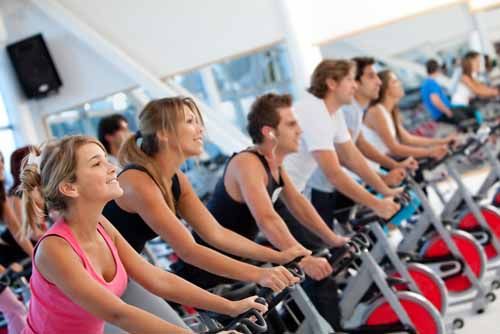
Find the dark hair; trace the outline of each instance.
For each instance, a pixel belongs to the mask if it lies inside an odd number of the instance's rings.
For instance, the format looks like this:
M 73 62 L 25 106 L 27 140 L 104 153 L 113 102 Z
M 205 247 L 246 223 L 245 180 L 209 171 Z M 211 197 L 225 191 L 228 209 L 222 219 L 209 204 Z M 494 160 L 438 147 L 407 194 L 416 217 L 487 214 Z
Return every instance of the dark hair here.
M 13 179 L 13 183 L 8 192 L 8 196 L 20 196 L 22 195 L 18 192 L 18 188 L 21 183 L 20 175 L 23 167 L 26 162 L 24 161 L 31 151 L 32 151 L 36 148 L 32 145 L 28 145 L 17 149 L 11 154 L 10 159 L 10 171 Z
M 468 51 L 464 56 L 462 60 L 462 69 L 463 75 L 467 76 L 472 77 L 472 61 L 481 54 L 475 51 Z
M 315 69 L 312 75 L 311 80 L 310 87 L 308 88 L 308 92 L 321 99 L 325 97 L 328 90 L 326 82 L 327 79 L 332 79 L 337 82 L 339 82 L 348 75 L 350 70 L 355 66 L 354 62 L 347 60 L 341 60 L 327 59 L 320 62 Z
M 127 119 L 123 115 L 119 114 L 114 114 L 101 118 L 98 125 L 98 137 L 99 141 L 103 144 L 107 152 L 110 153 L 110 145 L 106 138 L 107 135 L 112 135 L 119 130 L 122 121 L 128 123 Z
M 251 106 L 250 111 L 247 116 L 247 130 L 254 144 L 259 144 L 263 142 L 263 136 L 261 132 L 262 127 L 267 126 L 275 128 L 277 127 L 280 121 L 280 116 L 278 112 L 278 108 L 291 107 L 292 103 L 292 97 L 287 94 L 280 95 L 278 94 L 270 93 L 261 96 L 256 99 Z
M 426 63 L 426 69 L 428 74 L 432 74 L 438 71 L 439 67 L 439 63 L 434 59 L 429 59 Z
M 375 64 L 375 59 L 371 57 L 355 57 L 351 59 L 356 65 L 356 70 L 355 79 L 356 81 L 360 81 L 366 67 L 370 66 Z

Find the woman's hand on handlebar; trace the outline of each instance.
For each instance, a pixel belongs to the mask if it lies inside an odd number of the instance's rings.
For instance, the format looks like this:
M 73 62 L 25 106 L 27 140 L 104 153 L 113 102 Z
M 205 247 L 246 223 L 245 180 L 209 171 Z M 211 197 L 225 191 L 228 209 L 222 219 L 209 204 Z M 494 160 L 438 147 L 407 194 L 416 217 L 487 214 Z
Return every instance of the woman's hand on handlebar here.
M 417 160 L 416 159 L 412 157 L 408 157 L 408 158 L 404 160 L 399 163 L 399 167 L 403 168 L 410 171 L 414 171 L 418 169 L 419 165 Z
M 431 148 L 429 156 L 437 160 L 440 160 L 445 157 L 448 152 L 448 148 L 447 145 L 438 145 Z
M 312 252 L 301 245 L 299 244 L 296 245 L 285 250 L 281 251 L 282 259 L 279 264 L 286 264 L 293 261 L 298 258 L 303 257 L 309 256 Z
M 269 288 L 275 292 L 278 292 L 286 288 L 299 282 L 301 280 L 292 274 L 289 270 L 282 266 L 276 266 L 278 267 L 266 268 L 260 268 L 259 278 L 257 283 L 263 287 Z
M 257 298 L 260 298 L 257 296 L 253 296 L 237 301 L 236 301 L 231 302 L 233 303 L 232 310 L 230 316 L 235 317 L 236 317 L 242 314 L 251 309 L 255 309 L 256 310 L 260 313 L 262 314 L 266 312 L 268 308 L 266 304 L 263 304 L 256 301 Z
M 299 264 L 306 274 L 313 279 L 319 281 L 327 277 L 332 274 L 333 270 L 327 259 L 323 257 L 308 256 L 302 260 Z

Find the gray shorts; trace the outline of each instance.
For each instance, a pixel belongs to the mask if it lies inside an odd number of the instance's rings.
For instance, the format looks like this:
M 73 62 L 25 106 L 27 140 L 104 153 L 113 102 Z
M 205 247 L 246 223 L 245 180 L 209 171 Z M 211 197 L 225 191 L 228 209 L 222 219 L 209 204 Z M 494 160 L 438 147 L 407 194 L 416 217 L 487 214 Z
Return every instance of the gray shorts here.
M 121 299 L 128 304 L 132 305 L 153 314 L 162 319 L 172 324 L 188 329 L 188 327 L 181 318 L 169 304 L 163 299 L 151 293 L 134 281 L 129 279 L 127 288 Z M 112 324 L 106 323 L 104 332 L 107 334 L 112 334 L 123 333 L 124 331 Z

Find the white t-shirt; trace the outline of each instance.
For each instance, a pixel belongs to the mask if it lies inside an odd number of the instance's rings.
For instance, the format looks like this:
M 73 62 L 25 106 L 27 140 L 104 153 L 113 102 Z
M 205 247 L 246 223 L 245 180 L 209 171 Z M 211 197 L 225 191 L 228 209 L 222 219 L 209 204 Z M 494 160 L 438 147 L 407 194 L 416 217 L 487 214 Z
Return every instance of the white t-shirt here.
M 362 106 L 354 99 L 352 104 L 343 106 L 341 110 L 344 114 L 344 118 L 347 126 L 351 133 L 352 141 L 356 142 L 361 131 L 363 124 L 363 116 L 364 110 Z
M 321 150 L 335 150 L 334 143 L 342 143 L 350 140 L 350 135 L 345 122 L 343 113 L 338 109 L 333 115 L 329 113 L 323 100 L 316 97 L 308 93 L 307 96 L 295 105 L 295 113 L 299 124 L 303 132 L 301 137 L 299 151 L 290 155 L 285 159 L 284 164 L 285 168 L 293 182 L 299 191 L 304 191 L 307 181 L 318 165 L 311 153 L 314 151 Z
M 338 112 L 343 114 L 346 125 L 354 143 L 360 135 L 363 125 L 363 109 L 359 103 L 354 99 L 352 104 L 343 106 Z M 311 189 L 319 190 L 325 192 L 334 192 L 335 188 L 329 181 L 319 166 L 317 167 L 308 181 L 306 188 L 306 194 Z M 342 167 L 345 173 L 357 181 L 361 180 L 359 176 L 345 167 Z

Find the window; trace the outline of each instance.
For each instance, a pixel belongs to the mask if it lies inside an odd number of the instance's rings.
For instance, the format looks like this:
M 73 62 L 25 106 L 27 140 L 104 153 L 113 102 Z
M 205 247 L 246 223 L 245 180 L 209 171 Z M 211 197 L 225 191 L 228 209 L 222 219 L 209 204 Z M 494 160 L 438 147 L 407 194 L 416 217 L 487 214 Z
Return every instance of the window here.
M 208 67 L 173 77 L 173 81 L 181 85 L 208 104 L 215 108 L 240 129 L 244 130 L 247 113 L 251 104 L 257 96 L 272 91 L 280 93 L 291 93 L 293 90 L 291 74 L 291 66 L 288 59 L 286 45 L 280 44 L 267 49 L 235 59 L 213 64 Z M 208 72 L 215 84 L 215 93 L 219 102 L 215 106 L 209 94 L 208 86 L 203 77 L 202 72 Z
M 136 114 L 137 110 L 136 106 L 132 103 L 131 99 L 128 94 L 121 92 L 104 99 L 84 104 L 74 109 L 54 113 L 46 117 L 45 121 L 52 135 L 58 139 L 66 135 L 83 134 L 93 136 L 97 136 L 97 130 L 98 124 L 101 118 L 110 114 L 119 113 L 124 115 L 128 122 L 129 128 L 133 132 L 137 131 L 138 123 Z

